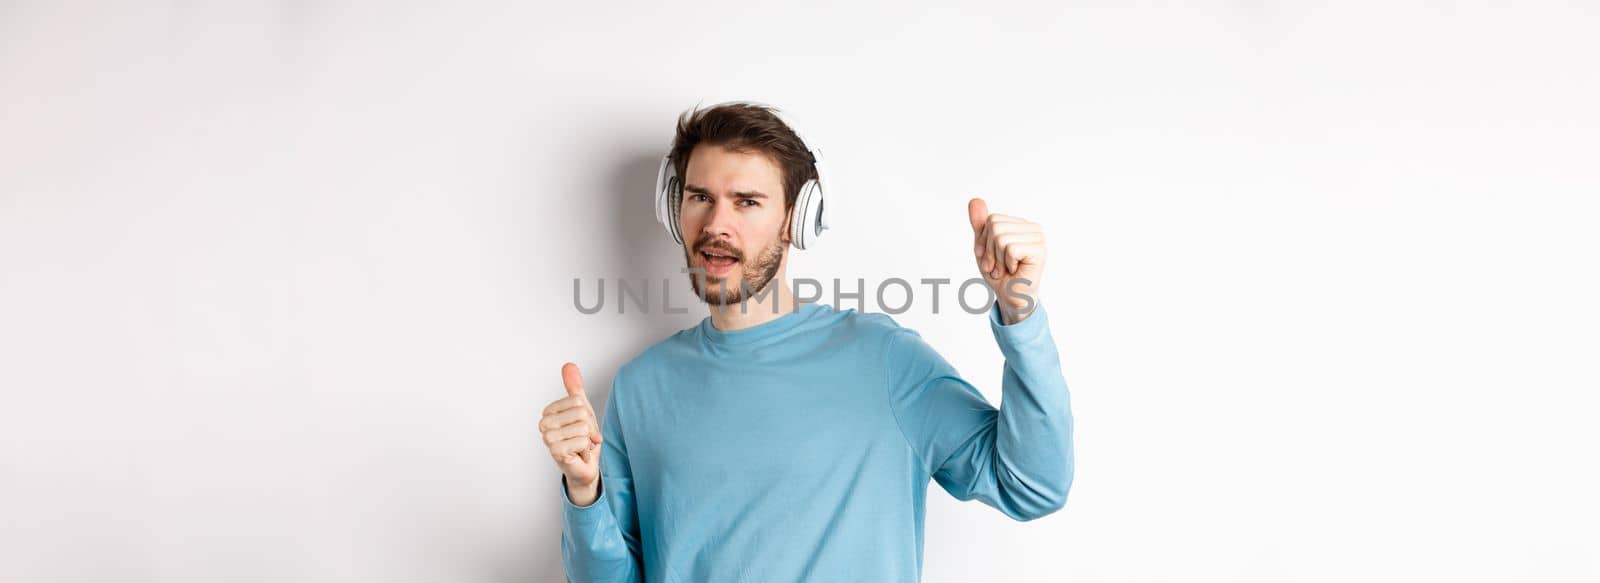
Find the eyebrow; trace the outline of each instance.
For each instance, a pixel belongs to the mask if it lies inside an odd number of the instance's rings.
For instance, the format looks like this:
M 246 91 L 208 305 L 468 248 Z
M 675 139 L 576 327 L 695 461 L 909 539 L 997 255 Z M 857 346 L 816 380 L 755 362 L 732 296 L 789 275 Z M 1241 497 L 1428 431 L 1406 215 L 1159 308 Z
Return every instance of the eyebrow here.
M 752 198 L 767 199 L 767 195 L 759 191 L 738 191 L 731 194 L 739 198 Z M 683 191 L 700 194 L 713 195 L 711 191 L 705 187 L 689 184 L 683 187 Z

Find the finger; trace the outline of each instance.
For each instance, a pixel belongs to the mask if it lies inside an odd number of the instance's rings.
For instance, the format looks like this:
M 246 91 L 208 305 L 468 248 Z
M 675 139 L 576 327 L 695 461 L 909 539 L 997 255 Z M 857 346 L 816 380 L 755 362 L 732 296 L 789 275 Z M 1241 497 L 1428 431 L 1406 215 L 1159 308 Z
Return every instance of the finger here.
M 1018 219 L 1004 219 L 997 215 L 991 215 L 991 233 L 996 235 L 1017 234 L 1036 232 L 1043 232 L 1038 224 Z
M 544 409 L 542 416 L 549 416 L 576 407 L 585 407 L 590 405 L 585 395 L 580 394 L 562 398 L 551 403 Z
M 1025 262 L 1031 250 L 1026 243 L 1016 242 L 1005 244 L 1005 251 L 1007 267 L 1007 273 L 1015 276 L 1021 264 Z
M 985 246 L 985 231 L 987 227 L 987 221 L 984 224 L 979 226 L 974 236 L 974 247 L 975 257 L 981 262 L 985 256 L 986 249 Z
M 980 249 L 979 258 L 979 267 L 980 271 L 986 273 L 991 271 L 994 258 L 994 251 L 992 245 L 992 234 L 990 231 L 990 224 L 986 222 L 980 231 L 978 244 Z
M 1021 263 L 1030 263 L 1030 259 L 1037 255 L 1042 239 L 1042 234 L 1034 233 L 1005 234 L 997 239 L 1001 248 L 1007 272 L 1014 273 Z
M 999 265 L 997 265 L 997 277 L 1003 277 L 1010 273 L 1009 266 L 1014 260 L 1012 256 L 1012 250 L 1008 244 L 1009 237 L 996 237 L 996 246 Z
M 980 198 L 973 198 L 969 200 L 968 208 L 969 212 L 969 221 L 975 234 L 979 234 L 986 222 L 989 212 L 985 201 Z
M 585 441 L 592 441 L 592 428 L 586 423 L 578 423 L 547 431 L 543 433 L 543 439 L 547 445 L 552 445 L 570 439 L 580 437 L 586 438 Z
M 603 442 L 603 437 L 598 414 L 596 413 L 591 404 L 585 401 L 586 411 L 586 417 L 590 425 L 590 438 L 596 444 Z
M 556 415 L 555 413 L 565 412 L 569 408 L 589 408 L 590 415 L 594 415 L 594 405 L 589 404 L 589 397 L 576 394 L 576 396 L 566 397 L 556 400 L 545 407 L 542 416 Z M 597 414 L 594 418 L 598 418 Z
M 602 431 L 600 427 L 598 416 L 594 411 L 592 407 L 589 407 L 586 415 L 590 430 L 589 434 L 592 441 L 597 444 L 603 441 Z
M 969 220 L 974 222 L 975 235 L 974 248 L 975 257 L 981 261 L 987 256 L 992 255 L 990 247 L 986 242 L 988 238 L 995 234 L 994 225 L 1001 223 L 1027 223 L 1016 217 L 992 213 L 988 213 L 986 203 L 981 199 L 973 198 L 969 203 Z M 988 272 L 994 266 L 990 263 L 980 263 L 980 271 Z M 980 206 L 985 215 L 980 218 L 974 214 L 976 208 Z M 981 221 L 981 226 L 975 221 Z
M 1004 265 L 1003 261 L 1002 250 L 999 244 L 999 237 L 995 232 L 996 226 L 992 220 L 988 230 L 988 242 L 989 252 L 994 260 L 990 263 L 989 274 L 990 278 L 995 279 L 999 279 L 1004 271 Z
M 562 370 L 562 375 L 563 381 L 569 395 L 581 395 L 585 393 L 581 376 L 578 366 L 574 363 L 568 362 L 563 365 Z
M 585 436 L 579 436 L 560 441 L 550 446 L 550 452 L 552 456 L 559 461 L 564 460 L 568 457 L 588 450 L 597 447 Z
M 597 416 L 591 407 L 589 410 L 588 415 L 590 426 L 590 430 L 589 435 L 592 442 L 598 444 L 603 442 L 603 436 Z
M 1039 231 L 1038 225 L 1019 218 L 997 214 L 991 214 L 988 219 L 989 223 L 987 230 L 988 236 L 991 240 L 990 251 L 995 257 L 995 261 L 984 269 L 990 278 L 998 279 L 1007 274 L 1014 261 L 1005 256 L 1004 244 L 1018 235 Z
M 585 407 L 575 407 L 553 414 L 544 416 L 539 425 L 541 432 L 560 428 L 575 423 L 583 421 L 591 421 L 593 417 L 592 409 Z

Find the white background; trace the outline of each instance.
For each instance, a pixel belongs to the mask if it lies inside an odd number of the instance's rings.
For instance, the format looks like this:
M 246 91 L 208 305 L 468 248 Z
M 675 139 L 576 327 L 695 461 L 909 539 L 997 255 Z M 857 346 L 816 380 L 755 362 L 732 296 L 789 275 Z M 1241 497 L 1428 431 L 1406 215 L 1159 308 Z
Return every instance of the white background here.
M 1077 414 L 1077 479 L 1064 511 L 1024 524 L 930 486 L 925 581 L 1594 581 L 1600 578 L 1600 431 L 1597 427 L 1600 271 L 1600 6 L 1593 2 L 1250 2 L 938 5 L 687 3 L 5 2 L 0 7 L 0 573 L 4 581 L 561 581 L 558 473 L 535 434 L 539 409 L 562 394 L 558 365 L 576 360 L 602 402 L 617 365 L 705 313 L 581 315 L 572 305 L 572 278 L 670 278 L 681 293 L 680 255 L 654 222 L 648 195 L 676 113 L 697 103 L 750 97 L 788 109 L 828 155 L 837 214 L 816 249 L 793 257 L 790 276 L 818 278 L 971 277 L 967 197 L 1043 224 L 1052 252 L 1043 289 Z M 982 317 L 920 299 L 898 322 L 917 329 L 997 404 L 1001 360 Z

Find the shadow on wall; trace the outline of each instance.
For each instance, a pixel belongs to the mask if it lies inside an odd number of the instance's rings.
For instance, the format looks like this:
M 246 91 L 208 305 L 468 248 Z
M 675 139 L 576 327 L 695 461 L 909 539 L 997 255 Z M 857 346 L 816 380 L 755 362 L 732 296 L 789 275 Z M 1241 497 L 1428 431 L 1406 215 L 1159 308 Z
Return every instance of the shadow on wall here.
M 598 415 L 604 415 L 616 369 L 646 348 L 695 323 L 706 315 L 704 305 L 694 300 L 687 276 L 679 273 L 684 261 L 681 249 L 655 219 L 653 191 L 662 152 L 641 152 L 636 147 L 647 140 L 639 139 L 613 149 L 629 153 L 615 156 L 619 161 L 610 174 L 597 180 L 593 190 L 612 209 L 610 225 L 594 225 L 594 232 L 609 235 L 614 244 L 600 247 L 616 254 L 599 264 L 617 266 L 619 273 L 581 274 L 585 277 L 651 279 L 652 293 L 660 294 L 661 278 L 667 277 L 672 288 L 674 306 L 687 307 L 686 314 L 663 314 L 657 304 L 645 315 L 632 310 L 619 316 L 609 303 L 616 297 L 609 281 L 607 309 L 584 318 L 619 318 L 624 332 L 612 349 L 578 363 L 583 370 L 587 391 Z M 490 580 L 499 583 L 560 582 L 566 580 L 561 559 L 562 510 L 558 482 L 553 481 L 532 494 L 539 497 L 537 517 L 554 517 L 554 521 L 534 524 L 530 547 L 509 550 L 506 560 Z M 546 455 L 536 456 L 535 463 L 553 464 Z
M 621 158 L 624 162 L 617 167 L 608 186 L 614 217 L 612 225 L 613 248 L 619 255 L 609 264 L 621 266 L 622 272 L 613 275 L 633 280 L 648 279 L 653 304 L 647 314 L 637 313 L 630 304 L 626 314 L 616 315 L 609 302 L 605 312 L 611 317 L 620 318 L 629 331 L 622 343 L 624 350 L 616 354 L 616 362 L 605 371 L 612 373 L 625 362 L 646 348 L 687 327 L 696 324 L 707 315 L 704 305 L 695 299 L 687 276 L 679 271 L 686 265 L 681 245 L 675 242 L 656 219 L 653 192 L 662 153 L 636 153 Z M 663 314 L 658 300 L 662 291 L 659 287 L 663 278 L 667 278 L 674 307 L 686 308 L 685 314 Z M 615 290 L 608 288 L 608 296 L 615 301 Z

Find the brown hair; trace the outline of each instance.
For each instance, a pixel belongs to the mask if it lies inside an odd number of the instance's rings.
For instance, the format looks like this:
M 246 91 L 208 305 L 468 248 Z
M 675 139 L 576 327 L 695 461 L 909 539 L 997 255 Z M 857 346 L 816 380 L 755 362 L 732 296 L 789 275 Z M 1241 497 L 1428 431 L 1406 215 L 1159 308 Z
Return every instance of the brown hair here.
M 732 102 L 705 109 L 693 109 L 680 115 L 676 129 L 676 136 L 670 154 L 673 165 L 680 180 L 685 177 L 690 154 L 701 143 L 720 146 L 734 151 L 763 153 L 778 166 L 781 172 L 786 211 L 794 206 L 800 188 L 807 180 L 816 179 L 815 159 L 797 134 L 779 118 L 772 107 L 744 102 Z M 680 181 L 680 190 L 675 196 L 682 196 Z

